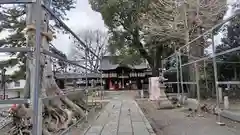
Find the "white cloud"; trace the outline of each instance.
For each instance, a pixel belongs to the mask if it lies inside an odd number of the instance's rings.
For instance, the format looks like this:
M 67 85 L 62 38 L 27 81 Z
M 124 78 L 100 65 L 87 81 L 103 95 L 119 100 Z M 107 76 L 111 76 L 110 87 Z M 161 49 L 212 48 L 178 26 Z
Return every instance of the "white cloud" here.
M 106 30 L 106 28 L 103 21 L 100 13 L 96 12 L 91 9 L 91 5 L 88 2 L 88 0 L 77 0 L 76 6 L 77 7 L 71 10 L 72 11 L 67 12 L 67 17 L 69 20 L 65 22 L 69 28 L 70 28 L 76 33 L 84 29 L 95 29 Z M 65 53 L 68 53 L 70 49 L 70 45 L 73 39 L 69 39 L 69 35 L 67 35 L 59 33 L 58 35 L 57 33 L 57 39 L 53 41 L 54 46 Z M 5 38 L 8 34 L 8 32 L 4 32 L 0 33 L 0 38 Z
M 67 21 L 65 21 L 68 26 L 75 32 L 77 33 L 78 32 L 85 29 L 95 29 L 106 30 L 104 23 L 104 22 L 102 19 L 101 14 L 96 12 L 91 9 L 91 5 L 88 2 L 88 0 L 77 0 L 76 8 L 70 11 L 67 15 L 67 17 L 70 19 Z M 57 37 L 59 38 L 53 42 L 54 46 L 65 53 L 69 54 L 71 42 L 73 41 L 73 38 L 69 39 L 69 35 L 58 34 Z
M 85 29 L 93 29 L 106 30 L 106 28 L 102 19 L 101 14 L 96 12 L 91 9 L 91 5 L 88 2 L 88 0 L 77 0 L 76 7 L 77 8 L 70 10 L 72 11 L 67 12 L 67 18 L 69 18 L 69 20 L 64 22 L 68 25 L 69 29 L 70 28 L 75 32 L 77 33 L 78 32 Z M 66 54 L 68 54 L 70 50 L 73 39 L 69 39 L 69 35 L 59 33 L 58 35 L 57 33 L 57 39 L 54 40 L 53 43 L 56 48 L 60 50 Z M 0 32 L 0 37 L 1 39 L 7 37 L 9 33 L 3 32 L 1 34 Z M 6 60 L 6 58 L 10 58 L 9 57 L 1 53 L 0 54 L 0 60 Z M 13 72 L 12 68 L 10 72 Z

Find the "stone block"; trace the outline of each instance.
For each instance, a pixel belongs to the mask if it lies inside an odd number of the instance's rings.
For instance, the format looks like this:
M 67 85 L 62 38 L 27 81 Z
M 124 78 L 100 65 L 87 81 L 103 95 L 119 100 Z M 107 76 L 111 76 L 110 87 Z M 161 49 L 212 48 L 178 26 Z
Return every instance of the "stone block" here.
M 140 114 L 136 115 L 131 115 L 131 120 L 134 122 L 139 122 L 143 121 L 143 120 Z
M 84 135 L 100 135 L 97 133 L 89 133 L 89 132 Z
M 118 132 L 118 135 L 133 135 L 133 133 L 131 132 Z
M 90 129 L 88 131 L 88 133 L 96 133 L 100 134 L 103 127 L 104 126 L 94 126 L 90 127 Z
M 148 131 L 146 127 L 144 122 L 132 122 L 133 130 L 134 133 L 145 132 L 143 133 L 147 132 L 148 134 Z M 138 135 L 137 133 L 136 135 Z
M 121 132 L 132 132 L 133 131 L 132 128 L 131 124 L 120 124 L 119 127 L 118 131 Z
M 118 123 L 116 122 L 110 122 L 106 124 L 103 129 L 101 135 L 117 135 L 117 133 Z

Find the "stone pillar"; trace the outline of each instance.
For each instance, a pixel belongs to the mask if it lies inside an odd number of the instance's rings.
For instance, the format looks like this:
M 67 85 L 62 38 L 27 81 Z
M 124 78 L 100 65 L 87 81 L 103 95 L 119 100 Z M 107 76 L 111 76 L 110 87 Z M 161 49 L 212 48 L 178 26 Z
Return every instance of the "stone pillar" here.
M 224 109 L 229 109 L 229 103 L 228 96 L 224 96 Z
M 141 98 L 144 98 L 144 94 L 143 85 L 143 80 L 141 80 L 141 88 L 142 86 L 141 93 Z
M 141 98 L 144 98 L 144 93 L 142 88 L 141 93 Z
M 153 101 L 158 100 L 159 100 L 160 96 L 159 80 L 159 78 L 157 77 L 150 77 L 149 80 L 149 99 Z
M 218 87 L 219 95 L 219 103 L 223 103 L 223 99 L 222 88 L 220 87 Z
M 173 108 L 173 105 L 172 104 L 167 97 L 165 91 L 166 86 L 164 85 L 162 81 L 161 80 L 159 84 L 160 92 L 160 96 L 159 105 L 159 109 L 161 109 L 166 108 L 164 109 L 169 108 Z

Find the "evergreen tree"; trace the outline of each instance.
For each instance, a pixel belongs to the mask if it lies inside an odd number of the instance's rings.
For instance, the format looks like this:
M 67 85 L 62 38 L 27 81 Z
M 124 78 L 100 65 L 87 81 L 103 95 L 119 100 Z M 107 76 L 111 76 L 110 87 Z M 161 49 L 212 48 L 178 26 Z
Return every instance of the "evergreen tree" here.
M 7 6 L 1 6 L 0 9 L 1 10 L 0 15 L 1 19 L 0 24 L 0 32 L 6 32 L 6 31 L 10 33 L 6 38 L 0 40 L 0 47 L 26 47 L 26 41 L 23 33 L 22 32 L 26 25 L 26 5 L 18 4 L 17 5 Z M 26 66 L 25 62 L 26 60 L 26 53 L 7 53 L 12 56 L 15 55 L 16 57 L 12 59 L 10 59 L 6 61 L 0 62 L 4 64 L 0 65 L 1 68 L 5 67 L 12 67 L 18 64 L 20 69 L 21 70 L 15 71 L 15 73 L 11 76 L 14 78 L 24 78 L 25 74 Z M 66 11 L 68 11 L 74 8 L 75 2 L 75 0 L 52 0 L 52 9 L 61 19 L 66 20 Z M 50 50 L 53 52 L 61 55 L 63 53 L 59 53 L 59 51 Z M 55 25 L 54 28 L 59 28 L 60 26 Z
M 221 80 L 231 80 L 239 78 L 237 75 L 240 73 L 239 66 L 240 68 L 240 60 L 239 53 L 240 55 L 240 50 L 239 50 L 237 51 L 236 51 L 222 55 L 217 57 L 218 64 L 218 68 L 219 72 L 218 73 L 219 77 L 217 77 Z M 226 33 L 224 38 L 222 38 L 222 44 L 217 46 L 216 49 L 216 53 L 218 53 L 234 48 L 238 47 L 240 44 L 240 34 L 239 36 L 240 30 L 240 16 L 237 16 L 236 18 L 231 21 L 228 25 L 226 25 L 224 30 L 222 31 L 225 33 Z

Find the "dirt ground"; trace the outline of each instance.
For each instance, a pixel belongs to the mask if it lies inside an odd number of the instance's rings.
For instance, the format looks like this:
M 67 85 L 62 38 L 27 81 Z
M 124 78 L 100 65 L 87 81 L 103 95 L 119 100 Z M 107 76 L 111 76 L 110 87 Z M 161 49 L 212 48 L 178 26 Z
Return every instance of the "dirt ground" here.
M 239 135 L 240 133 L 240 123 L 234 122 L 228 119 L 222 118 L 220 119 L 227 125 L 223 126 L 220 126 L 216 124 L 216 116 L 206 113 L 202 113 L 203 117 L 196 116 L 190 117 L 186 116 L 190 113 L 184 109 L 180 108 L 176 109 L 173 109 L 157 110 L 152 103 L 146 100 L 139 100 L 138 103 L 143 112 L 146 116 L 157 135 Z

